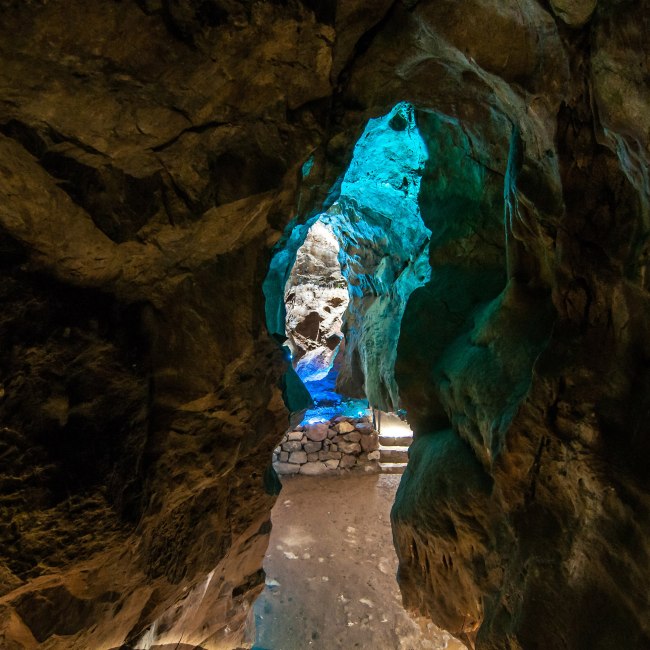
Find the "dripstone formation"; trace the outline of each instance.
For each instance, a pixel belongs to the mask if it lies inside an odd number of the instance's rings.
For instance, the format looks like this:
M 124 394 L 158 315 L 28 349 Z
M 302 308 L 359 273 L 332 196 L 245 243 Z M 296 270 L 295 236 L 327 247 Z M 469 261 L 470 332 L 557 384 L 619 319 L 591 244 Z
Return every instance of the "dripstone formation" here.
M 650 303 L 648 291 L 650 112 L 650 2 L 646 0 L 345 0 L 186 0 L 0 0 L 0 384 L 0 647 L 10 650 L 97 650 L 165 645 L 224 649 L 245 646 L 250 605 L 264 582 L 262 567 L 278 481 L 270 466 L 273 451 L 291 425 L 285 401 L 295 392 L 276 330 L 270 335 L 262 288 L 277 242 L 336 202 L 356 143 L 370 119 L 389 114 L 400 101 L 410 106 L 426 151 L 419 168 L 418 209 L 429 232 L 430 280 L 410 295 L 399 330 L 381 340 L 395 361 L 353 377 L 372 397 L 397 388 L 415 435 L 392 515 L 404 603 L 479 650 L 647 650 L 650 646 L 650 433 Z M 339 244 L 354 249 L 354 227 Z

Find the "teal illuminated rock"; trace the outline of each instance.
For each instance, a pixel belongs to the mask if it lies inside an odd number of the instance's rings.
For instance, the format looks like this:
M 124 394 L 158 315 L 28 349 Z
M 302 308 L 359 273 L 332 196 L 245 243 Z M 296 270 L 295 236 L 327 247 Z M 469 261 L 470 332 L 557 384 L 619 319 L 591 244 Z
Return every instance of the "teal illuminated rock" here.
M 371 404 L 387 410 L 398 409 L 399 394 L 393 374 L 402 318 L 410 294 L 429 279 L 428 244 L 431 233 L 420 217 L 419 199 L 421 179 L 428 155 L 426 145 L 417 126 L 414 107 L 403 101 L 382 117 L 370 120 L 355 146 L 351 162 L 342 179 L 338 200 L 328 210 L 317 217 L 336 237 L 340 243 L 339 260 L 342 274 L 348 285 L 349 303 L 343 319 L 345 345 L 337 362 L 337 389 L 343 396 L 368 399 Z M 278 248 L 265 283 L 267 321 L 270 329 L 279 336 L 283 335 L 282 320 L 285 316 L 283 290 L 291 275 L 291 269 L 313 223 L 313 219 L 301 227 L 293 227 Z M 309 385 L 313 395 L 319 388 Z

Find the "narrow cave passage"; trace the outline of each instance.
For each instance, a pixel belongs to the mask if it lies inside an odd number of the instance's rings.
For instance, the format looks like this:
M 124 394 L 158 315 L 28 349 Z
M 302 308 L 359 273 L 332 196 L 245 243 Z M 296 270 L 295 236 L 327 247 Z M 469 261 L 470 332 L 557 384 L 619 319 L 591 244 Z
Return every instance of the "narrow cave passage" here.
M 397 418 L 393 418 L 393 436 L 386 443 L 385 459 L 379 454 L 377 436 L 382 411 L 397 412 L 401 405 L 394 370 L 402 317 L 411 293 L 429 280 L 428 242 L 432 232 L 423 224 L 418 205 L 421 178 L 427 158 L 427 149 L 417 127 L 414 108 L 403 101 L 381 118 L 370 120 L 355 147 L 350 165 L 342 178 L 338 195 L 327 210 L 316 214 L 303 225 L 293 224 L 274 256 L 265 285 L 268 325 L 278 340 L 283 341 L 292 365 L 287 374 L 289 408 L 297 414 L 307 408 L 301 424 L 287 434 L 274 454 L 274 465 L 279 474 L 318 474 L 364 466 L 366 470 L 387 469 L 390 464 L 401 470 L 406 459 L 406 445 L 398 448 L 394 440 L 401 435 L 406 441 L 411 430 Z M 310 162 L 303 167 L 304 176 L 310 175 Z
M 429 280 L 428 244 L 431 233 L 422 221 L 418 204 L 421 177 L 427 157 L 427 151 L 415 121 L 415 111 L 409 103 L 399 103 L 385 116 L 370 121 L 357 143 L 349 166 L 341 180 L 337 198 L 326 211 L 315 214 L 303 224 L 292 223 L 277 248 L 264 284 L 267 321 L 270 332 L 286 344 L 301 379 L 308 382 L 323 378 L 321 370 L 337 367 L 336 389 L 342 396 L 368 400 L 372 406 L 388 411 L 398 409 L 399 396 L 394 376 L 396 349 L 403 314 L 410 294 Z M 300 404 L 289 404 L 290 410 L 297 411 Z M 308 176 L 311 168 L 306 163 L 303 173 Z M 342 325 L 332 327 L 342 316 Z
M 249 646 L 243 631 L 262 590 L 272 611 L 257 610 L 284 638 L 257 637 L 265 650 L 414 647 L 398 600 L 476 650 L 650 650 L 650 0 L 493 2 L 332 0 L 125 0 L 118 2 L 0 0 L 0 249 L 2 312 L 0 326 L 0 650 L 232 650 Z M 292 347 L 286 296 L 298 252 L 316 223 L 337 242 L 335 278 L 348 301 L 338 325 L 326 318 L 316 324 L 326 355 Z M 359 400 L 385 411 L 405 410 L 415 435 L 402 476 L 370 471 L 374 433 L 340 415 L 308 412 L 309 383 L 321 384 L 332 399 Z M 298 475 L 276 477 L 271 457 L 279 443 L 278 459 Z M 280 345 L 295 363 L 286 374 Z M 315 410 L 327 406 L 311 386 Z M 266 305 L 260 288 L 268 272 Z
M 344 357 L 345 337 L 342 331 L 343 318 L 349 304 L 349 294 L 346 280 L 343 276 L 339 259 L 340 243 L 331 225 L 318 220 L 310 227 L 304 242 L 297 252 L 295 262 L 285 288 L 287 346 L 290 351 L 292 364 L 298 376 L 309 392 L 314 404 L 304 418 L 308 422 L 314 422 L 338 415 L 356 415 L 366 413 L 367 400 L 347 397 L 337 392 L 336 381 Z
M 399 475 L 405 466 L 412 433 L 404 418 L 394 371 L 402 318 L 411 293 L 429 280 L 429 229 L 423 224 L 418 205 L 420 182 L 427 156 L 411 104 L 400 103 L 383 117 L 370 121 L 356 145 L 350 166 L 342 179 L 339 196 L 327 210 L 290 229 L 272 261 L 265 285 L 269 328 L 284 345 L 291 363 L 286 375 L 288 406 L 295 414 L 291 426 L 274 452 L 273 465 L 283 482 L 284 489 L 273 511 L 273 532 L 265 563 L 266 587 L 255 606 L 257 647 L 274 650 L 386 647 L 418 649 L 462 648 L 452 637 L 432 626 L 422 631 L 403 609 L 395 577 L 397 565 L 388 516 L 399 482 Z

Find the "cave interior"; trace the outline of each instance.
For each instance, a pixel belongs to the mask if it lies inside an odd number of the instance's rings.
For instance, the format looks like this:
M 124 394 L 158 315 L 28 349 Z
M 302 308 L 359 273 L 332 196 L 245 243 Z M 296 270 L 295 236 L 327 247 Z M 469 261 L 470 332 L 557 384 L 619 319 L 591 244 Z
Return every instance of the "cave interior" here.
M 645 650 L 650 649 L 650 296 L 647 267 L 650 254 L 650 0 L 106 0 L 0 0 L 0 467 L 0 647 L 10 650 L 147 650 L 169 647 L 227 650 L 245 647 L 252 602 L 264 587 L 262 561 L 270 538 L 270 513 L 282 486 L 269 460 L 282 437 L 315 403 L 305 385 L 325 381 L 328 392 L 388 411 L 405 409 L 415 436 L 391 513 L 392 537 L 399 562 L 397 577 L 404 605 L 477 650 Z M 340 328 L 326 332 L 322 364 L 292 328 L 304 306 L 286 286 L 313 269 L 296 261 L 301 247 L 318 235 L 338 244 L 331 297 L 348 297 Z M 312 316 L 298 327 L 312 334 L 330 326 Z
M 430 275 L 428 242 L 431 234 L 422 221 L 418 205 L 421 179 L 427 152 L 417 126 L 414 106 L 402 101 L 384 115 L 368 122 L 355 146 L 350 164 L 343 175 L 335 197 L 328 197 L 329 207 L 301 225 L 291 224 L 276 249 L 264 286 L 268 326 L 280 341 L 286 335 L 287 353 L 298 376 L 305 385 L 314 403 L 304 416 L 307 421 L 361 413 L 370 407 L 390 411 L 399 410 L 399 394 L 394 375 L 394 367 L 402 317 L 411 293 L 428 281 Z M 302 167 L 305 178 L 309 175 L 310 165 L 308 160 Z

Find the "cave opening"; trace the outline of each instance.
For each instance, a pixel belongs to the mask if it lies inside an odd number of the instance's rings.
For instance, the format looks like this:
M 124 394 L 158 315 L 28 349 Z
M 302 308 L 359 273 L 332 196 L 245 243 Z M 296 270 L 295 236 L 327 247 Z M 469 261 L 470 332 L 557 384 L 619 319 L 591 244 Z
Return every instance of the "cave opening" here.
M 285 488 L 271 516 L 275 524 L 266 561 L 267 585 L 255 608 L 262 643 L 269 628 L 286 629 L 276 600 L 288 591 L 309 600 L 304 581 L 319 581 L 318 568 L 309 567 L 316 545 L 336 534 L 332 553 L 323 556 L 328 581 L 348 555 L 376 576 L 383 559 L 394 557 L 393 544 L 400 559 L 398 581 L 403 594 L 414 592 L 423 572 L 430 574 L 438 561 L 413 533 L 413 523 L 427 507 L 428 491 L 422 491 L 422 471 L 446 472 L 448 467 L 458 467 L 463 480 L 471 481 L 469 502 L 491 489 L 483 467 L 491 462 L 482 449 L 499 454 L 500 437 L 530 385 L 532 364 L 549 331 L 548 296 L 542 291 L 519 291 L 523 281 L 509 281 L 507 261 L 513 254 L 505 242 L 504 212 L 511 195 L 507 190 L 519 173 L 518 158 L 507 155 L 508 141 L 517 143 L 518 132 L 494 114 L 484 116 L 493 137 L 488 139 L 461 120 L 403 102 L 381 117 L 369 121 L 354 148 L 351 162 L 320 211 L 290 224 L 275 250 L 264 285 L 268 329 L 289 355 L 296 352 L 287 327 L 297 324 L 284 299 L 297 300 L 290 277 L 313 225 L 338 245 L 338 269 L 347 286 L 348 304 L 343 313 L 337 354 L 330 355 L 320 378 L 335 370 L 329 384 L 343 400 L 362 400 L 382 412 L 406 411 L 414 433 L 402 477 L 381 471 L 383 447 L 393 446 L 375 428 L 376 422 L 326 411 L 322 403 L 316 404 L 299 375 L 313 364 L 293 358 L 283 378 L 283 396 L 292 416 L 289 428 L 274 451 L 273 464 Z M 461 611 L 477 610 L 472 591 L 457 583 L 452 591 Z M 304 326 L 324 342 L 333 333 L 312 315 Z M 360 527 L 366 534 L 365 557 L 342 552 L 341 545 L 358 543 Z M 381 495 L 388 494 L 391 527 L 379 527 Z M 437 629 L 439 647 L 464 647 L 459 642 Z M 464 625 L 449 617 L 444 626 L 468 640 Z M 367 577 L 348 564 L 338 577 L 353 575 L 360 583 L 368 584 Z M 310 159 L 303 167 L 303 185 L 307 186 L 317 162 Z M 320 600 L 338 599 L 327 584 L 318 584 Z M 374 628 L 379 646 L 396 645 Z M 453 536 L 462 522 L 440 529 Z M 516 259 L 526 261 L 531 252 L 517 249 Z M 404 604 L 411 610 L 422 605 L 407 598 Z M 480 426 L 483 418 L 495 424 L 489 431 Z M 514 293 L 525 307 L 512 309 Z M 358 492 L 366 498 L 352 512 Z M 336 485 L 348 485 L 343 493 L 336 492 Z M 380 600 L 389 601 L 389 585 Z M 399 417 L 389 424 L 400 426 Z
M 408 299 L 413 291 L 427 282 L 430 276 L 428 244 L 432 232 L 423 224 L 418 203 L 421 177 L 427 157 L 427 150 L 416 123 L 414 106 L 403 101 L 382 117 L 370 120 L 354 148 L 352 159 L 338 187 L 338 195 L 325 210 L 314 215 L 302 224 L 291 223 L 277 248 L 264 285 L 268 329 L 284 346 L 297 376 L 290 369 L 286 378 L 288 408 L 297 413 L 309 405 L 304 421 L 314 423 L 335 415 L 359 415 L 369 408 L 398 412 L 400 401 L 394 370 L 401 321 Z M 303 167 L 303 177 L 309 177 L 313 161 L 309 159 Z
M 293 222 L 275 251 L 264 286 L 268 327 L 285 349 L 288 365 L 284 380 L 285 398 L 292 415 L 290 427 L 274 451 L 273 466 L 283 483 L 283 492 L 274 509 L 272 537 L 265 562 L 266 586 L 255 606 L 256 640 L 260 647 L 302 648 L 314 641 L 296 621 L 295 606 L 287 601 L 300 601 L 309 620 L 320 603 L 329 602 L 339 621 L 345 616 L 351 628 L 339 644 L 348 645 L 370 625 L 380 645 L 392 648 L 406 629 L 418 648 L 422 633 L 395 597 L 396 558 L 392 545 L 389 514 L 413 434 L 405 419 L 395 375 L 398 341 L 404 312 L 411 294 L 430 280 L 429 245 L 431 233 L 422 220 L 419 205 L 420 185 L 428 154 L 416 121 L 416 110 L 404 101 L 382 116 L 369 121 L 357 142 L 350 163 L 341 180 L 335 200 L 301 224 Z M 318 621 L 312 634 L 331 634 L 339 622 Z M 456 648 L 445 632 L 428 630 L 430 634 Z M 313 163 L 310 159 L 303 167 L 303 177 L 308 178 Z M 393 619 L 401 633 L 381 623 Z
M 314 405 L 305 416 L 305 422 L 314 422 L 338 415 L 356 415 L 365 413 L 367 400 L 344 396 L 336 391 L 336 381 L 344 354 L 345 338 L 342 330 L 344 314 L 349 304 L 349 293 L 347 283 L 343 276 L 339 257 L 341 246 L 331 224 L 319 219 L 309 229 L 303 243 L 298 250 L 284 293 L 286 312 L 286 343 L 294 370 L 309 392 Z

